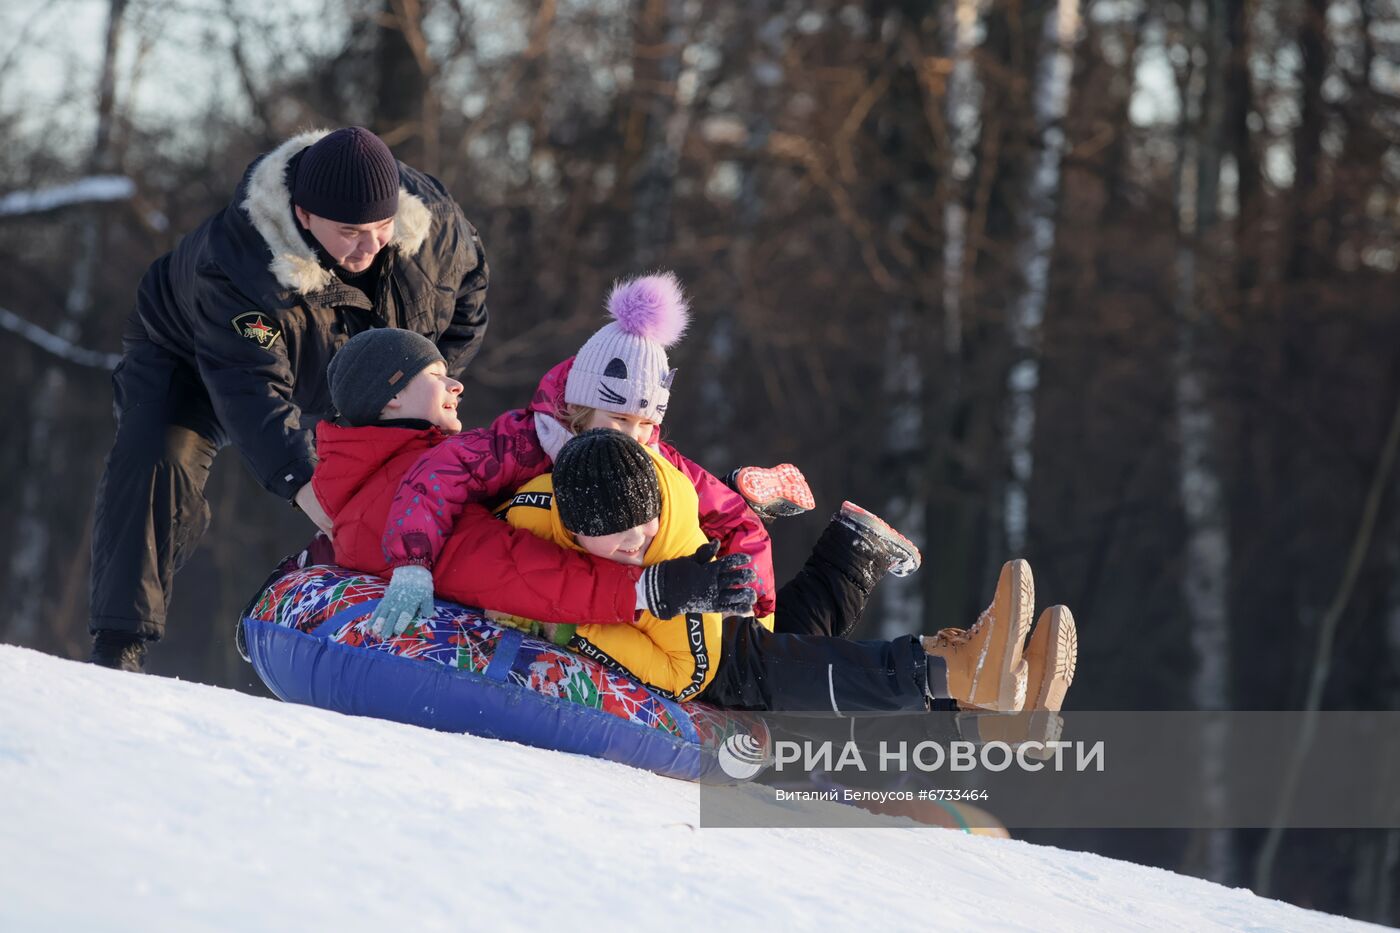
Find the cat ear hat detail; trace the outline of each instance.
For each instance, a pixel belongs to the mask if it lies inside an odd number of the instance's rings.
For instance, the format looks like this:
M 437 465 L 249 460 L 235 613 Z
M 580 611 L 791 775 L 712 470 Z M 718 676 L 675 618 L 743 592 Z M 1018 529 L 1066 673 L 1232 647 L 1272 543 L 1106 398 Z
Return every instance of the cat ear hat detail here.
M 579 351 L 565 384 L 565 402 L 643 417 L 659 424 L 664 418 L 675 373 L 669 366 L 666 349 L 678 342 L 689 322 L 689 307 L 674 273 L 658 273 L 615 284 L 607 300 L 607 312 L 614 319 L 595 333 Z

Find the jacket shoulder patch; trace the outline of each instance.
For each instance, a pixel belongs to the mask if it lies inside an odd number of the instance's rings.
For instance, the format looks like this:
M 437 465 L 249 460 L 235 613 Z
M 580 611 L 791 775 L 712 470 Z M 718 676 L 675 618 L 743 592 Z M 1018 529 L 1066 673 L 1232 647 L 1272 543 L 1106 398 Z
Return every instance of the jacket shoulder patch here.
M 263 312 L 254 310 L 242 313 L 232 318 L 231 323 L 236 333 L 255 342 L 263 348 L 269 348 L 281 337 L 281 331 L 277 324 Z

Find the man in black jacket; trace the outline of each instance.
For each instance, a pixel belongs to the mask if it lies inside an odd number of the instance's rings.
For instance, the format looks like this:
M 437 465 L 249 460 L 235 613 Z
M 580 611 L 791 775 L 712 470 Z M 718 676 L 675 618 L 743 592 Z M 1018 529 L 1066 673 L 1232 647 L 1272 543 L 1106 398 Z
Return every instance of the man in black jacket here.
M 194 551 L 211 516 L 203 492 L 215 454 L 233 442 L 265 489 L 302 509 L 325 532 L 330 524 L 309 485 L 315 461 L 311 420 L 333 413 L 326 374 L 331 357 L 352 335 L 374 327 L 399 327 L 434 340 L 455 377 L 477 353 L 486 330 L 488 271 L 478 234 L 438 180 L 397 162 L 380 139 L 362 127 L 299 134 L 250 165 L 231 203 L 197 228 L 147 270 L 123 338 L 124 355 L 114 377 L 118 432 L 97 491 L 91 587 L 93 662 L 140 671 L 148 643 L 162 637 L 174 574 Z

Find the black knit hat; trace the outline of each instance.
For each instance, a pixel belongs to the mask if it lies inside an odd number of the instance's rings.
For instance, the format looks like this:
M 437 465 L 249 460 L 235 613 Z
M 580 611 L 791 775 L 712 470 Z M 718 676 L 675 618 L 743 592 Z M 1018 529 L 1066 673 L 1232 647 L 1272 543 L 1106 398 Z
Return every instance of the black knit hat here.
M 658 475 L 650 456 L 634 439 L 616 430 L 599 428 L 578 435 L 563 445 L 555 459 L 553 471 L 554 500 L 562 523 L 569 532 L 596 537 L 618 533 L 647 523 L 660 514 L 661 504 Z
M 336 130 L 323 137 L 300 154 L 292 190 L 292 202 L 306 211 L 337 223 L 350 224 L 376 223 L 393 217 L 397 210 L 400 184 L 398 163 L 385 143 L 369 130 L 356 126 Z
M 430 365 L 444 360 L 436 345 L 426 337 L 415 332 L 390 328 L 377 328 L 355 335 L 333 357 L 327 369 L 333 403 L 345 421 L 354 426 L 368 425 L 378 420 L 383 409 L 413 378 Z

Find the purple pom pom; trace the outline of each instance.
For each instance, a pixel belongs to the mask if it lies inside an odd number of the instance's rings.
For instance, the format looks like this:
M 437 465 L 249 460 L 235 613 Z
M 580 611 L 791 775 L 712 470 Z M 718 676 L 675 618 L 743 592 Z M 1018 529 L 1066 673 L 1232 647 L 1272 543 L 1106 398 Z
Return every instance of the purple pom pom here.
M 665 347 L 673 345 L 683 334 L 689 319 L 689 308 L 675 275 L 668 272 L 617 283 L 608 297 L 607 309 L 625 333 L 655 341 Z

